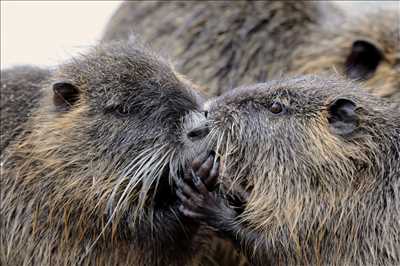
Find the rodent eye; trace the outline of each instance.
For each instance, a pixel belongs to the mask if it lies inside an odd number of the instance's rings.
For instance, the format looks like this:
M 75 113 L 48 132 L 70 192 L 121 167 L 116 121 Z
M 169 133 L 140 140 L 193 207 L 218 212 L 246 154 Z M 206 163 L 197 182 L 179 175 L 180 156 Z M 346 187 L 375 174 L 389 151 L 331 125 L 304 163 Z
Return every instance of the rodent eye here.
M 281 103 L 277 102 L 273 102 L 271 106 L 270 107 L 270 111 L 275 114 L 278 114 L 282 112 L 283 111 L 283 107 Z
M 105 108 L 105 113 L 111 113 L 120 117 L 125 117 L 125 116 L 129 115 L 129 110 L 126 109 L 121 106 L 117 105 L 113 105 Z
M 116 108 L 115 112 L 120 116 L 127 116 L 129 113 L 125 108 L 121 107 L 117 108 Z

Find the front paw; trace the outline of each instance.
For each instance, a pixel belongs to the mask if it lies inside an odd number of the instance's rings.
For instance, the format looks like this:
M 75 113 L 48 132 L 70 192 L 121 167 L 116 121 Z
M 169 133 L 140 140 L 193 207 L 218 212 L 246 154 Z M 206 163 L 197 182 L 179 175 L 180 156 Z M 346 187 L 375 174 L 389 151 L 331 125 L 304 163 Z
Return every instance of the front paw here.
M 206 191 L 199 192 L 199 191 L 193 188 L 188 184 L 184 181 L 180 181 L 177 186 L 176 194 L 181 202 L 179 209 L 183 215 L 187 217 L 199 220 L 204 222 L 208 220 L 208 216 L 212 215 L 212 211 L 213 207 L 211 205 L 214 195 L 206 189 Z M 197 183 L 194 185 L 197 187 Z M 204 188 L 206 186 L 203 184 Z
M 226 201 L 215 192 L 211 192 L 209 188 L 207 188 L 206 181 L 211 188 L 216 182 L 219 170 L 219 161 L 214 161 L 213 154 L 211 154 L 201 163 L 194 161 L 192 165 L 192 177 L 193 187 L 189 185 L 190 180 L 179 181 L 178 186 L 177 195 L 181 202 L 182 203 L 179 208 L 183 215 L 204 222 L 209 225 L 218 229 L 225 223 L 233 219 L 235 215 L 235 211 L 227 205 Z
M 184 177 L 185 181 L 188 183 L 194 182 L 200 179 L 205 185 L 209 191 L 213 191 L 218 183 L 219 173 L 220 160 L 214 156 L 216 156 L 214 150 L 200 156 L 193 160 L 190 171 L 187 171 Z

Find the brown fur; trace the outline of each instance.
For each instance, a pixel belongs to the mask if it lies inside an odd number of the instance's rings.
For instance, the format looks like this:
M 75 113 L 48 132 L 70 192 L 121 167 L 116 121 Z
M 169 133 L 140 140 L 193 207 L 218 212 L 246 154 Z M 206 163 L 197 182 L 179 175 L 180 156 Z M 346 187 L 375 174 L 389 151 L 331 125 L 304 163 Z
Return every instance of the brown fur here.
M 350 53 L 353 42 L 357 40 L 367 40 L 375 44 L 384 53 L 384 58 L 373 75 L 365 81 L 363 87 L 377 95 L 400 101 L 400 74 L 399 70 L 400 50 L 400 11 L 394 7 L 384 9 L 370 8 L 374 11 L 363 12 L 356 14 L 345 12 L 331 3 L 314 1 L 240 1 L 236 2 L 218 1 L 213 2 L 147 1 L 145 2 L 126 2 L 118 9 L 105 30 L 103 41 L 127 38 L 131 32 L 137 32 L 149 39 L 156 47 L 166 49 L 178 63 L 177 69 L 191 78 L 196 82 L 208 86 L 207 92 L 211 96 L 220 95 L 225 91 L 238 86 L 279 78 L 283 76 L 316 73 L 328 71 L 343 73 L 346 59 Z
M 208 123 L 210 130 L 209 140 L 222 157 L 223 165 L 220 178 L 229 192 L 239 183 L 250 192 L 244 212 L 232 223 L 225 221 L 220 229 L 241 241 L 242 249 L 256 265 L 400 265 L 400 109 L 394 104 L 363 92 L 354 84 L 335 78 L 308 76 L 295 79 L 275 81 L 234 90 L 208 103 Z M 347 99 L 355 103 L 357 117 L 356 128 L 350 134 L 342 135 L 333 130 L 329 120 L 332 116 L 328 106 L 339 99 Z M 269 108 L 275 100 L 286 106 L 286 112 L 280 115 L 270 113 Z
M 190 151 L 193 147 L 188 146 L 182 133 L 186 114 L 197 111 L 202 101 L 189 81 L 176 74 L 168 63 L 139 43 L 134 41 L 125 43 L 113 43 L 95 48 L 89 53 L 76 58 L 58 67 L 41 91 L 40 105 L 25 125 L 25 133 L 5 150 L 1 165 L 1 178 L 0 217 L 1 221 L 0 265 L 197 265 L 207 249 L 203 244 L 207 237 L 207 230 L 201 229 L 198 223 L 184 218 L 176 210 L 177 205 L 172 188 L 172 178 L 178 177 L 190 156 Z M 63 111 L 54 107 L 51 83 L 59 80 L 71 82 L 79 89 L 79 100 Z

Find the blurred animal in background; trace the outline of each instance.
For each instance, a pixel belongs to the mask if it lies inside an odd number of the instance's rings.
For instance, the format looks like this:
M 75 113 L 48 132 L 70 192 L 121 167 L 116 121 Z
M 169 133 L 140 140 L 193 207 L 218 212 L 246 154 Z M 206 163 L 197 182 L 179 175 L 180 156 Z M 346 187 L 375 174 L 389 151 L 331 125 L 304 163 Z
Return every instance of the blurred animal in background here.
M 104 34 L 103 41 L 126 38 L 133 32 L 138 32 L 153 43 L 154 47 L 166 49 L 176 62 L 178 70 L 200 84 L 204 84 L 209 97 L 219 95 L 225 91 L 238 86 L 294 75 L 324 72 L 338 72 L 353 80 L 359 80 L 366 89 L 377 95 L 400 102 L 400 8 L 392 5 L 385 7 L 385 3 L 381 3 L 382 8 L 372 8 L 357 12 L 351 12 L 364 3 L 358 3 L 350 12 L 331 2 L 309 1 L 211 1 L 175 1 L 169 2 L 163 1 L 133 2 L 127 1 L 122 4 L 109 22 Z
M 2 153 L 5 147 L 23 131 L 23 124 L 27 121 L 31 114 L 32 110 L 36 109 L 41 95 L 41 89 L 50 76 L 51 75 L 50 70 L 33 66 L 25 65 L 3 70 L 1 72 L 1 86 L 0 91 L 1 95 L 0 100 L 0 116 L 1 120 L 0 127 L 0 153 Z

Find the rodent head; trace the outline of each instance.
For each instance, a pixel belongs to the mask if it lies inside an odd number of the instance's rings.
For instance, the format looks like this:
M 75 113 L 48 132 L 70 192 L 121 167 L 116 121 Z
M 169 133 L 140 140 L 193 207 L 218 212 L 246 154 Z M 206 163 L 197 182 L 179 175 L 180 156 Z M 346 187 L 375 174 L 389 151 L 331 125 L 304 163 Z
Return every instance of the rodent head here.
M 107 217 L 120 217 L 130 212 L 130 217 L 137 217 L 136 212 L 146 212 L 151 210 L 142 207 L 158 205 L 154 191 L 161 186 L 169 186 L 172 174 L 177 174 L 185 163 L 186 158 L 182 133 L 186 114 L 197 111 L 203 99 L 196 93 L 193 85 L 175 72 L 167 62 L 137 42 L 120 43 L 116 42 L 93 48 L 88 54 L 73 59 L 56 70 L 49 87 L 44 89 L 45 97 L 38 111 L 33 118 L 31 132 L 15 149 L 16 156 L 20 156 L 23 162 L 18 172 L 20 180 L 25 180 L 27 201 L 44 200 L 55 216 L 64 209 L 66 213 L 74 213 L 83 218 L 79 220 L 85 222 L 88 216 L 94 214 Z M 159 204 L 165 204 L 170 198 L 160 200 Z M 32 195 L 41 190 L 42 195 Z
M 332 69 L 341 73 L 349 79 L 362 82 L 362 87 L 376 95 L 393 99 L 396 101 L 400 101 L 400 25 L 399 20 L 400 14 L 399 9 L 391 8 L 383 8 L 377 10 L 348 15 L 351 19 L 334 21 L 334 19 L 329 20 L 323 25 L 318 25 L 311 36 L 304 36 L 305 44 L 297 49 L 294 53 L 294 64 L 292 67 L 297 74 L 311 74 L 324 71 L 332 71 Z
M 229 188 L 234 188 L 237 183 L 243 186 L 250 192 L 246 212 L 252 215 L 252 222 L 256 221 L 260 224 L 267 224 L 273 219 L 298 221 L 297 211 L 309 210 L 323 202 L 339 198 L 343 199 L 356 191 L 361 193 L 375 186 L 384 178 L 394 177 L 399 168 L 399 113 L 396 106 L 382 99 L 367 94 L 353 84 L 334 78 L 322 78 L 311 76 L 259 84 L 234 90 L 207 103 L 208 117 L 205 121 L 210 126 L 210 133 L 207 139 L 222 157 L 222 182 Z

